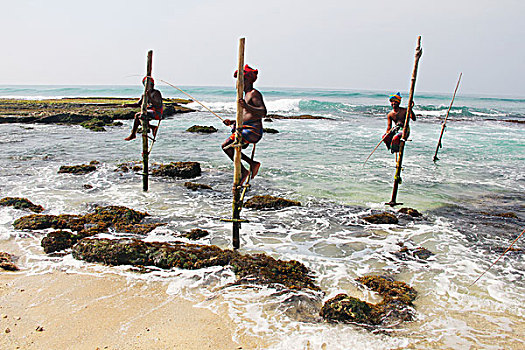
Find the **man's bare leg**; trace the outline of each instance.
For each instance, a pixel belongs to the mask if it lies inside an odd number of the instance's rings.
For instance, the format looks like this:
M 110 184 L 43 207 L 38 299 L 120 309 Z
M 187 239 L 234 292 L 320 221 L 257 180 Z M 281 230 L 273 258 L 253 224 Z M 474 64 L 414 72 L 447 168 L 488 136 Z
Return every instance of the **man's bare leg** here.
M 259 170 L 261 164 L 259 163 L 261 162 L 254 161 L 253 162 L 250 167 L 251 171 L 251 178 L 253 179 L 257 174 Z
M 134 122 L 131 133 L 129 136 L 124 139 L 124 140 L 128 141 L 132 140 L 136 138 L 136 133 L 138 129 L 140 122 L 139 118 L 136 115 L 134 121 Z

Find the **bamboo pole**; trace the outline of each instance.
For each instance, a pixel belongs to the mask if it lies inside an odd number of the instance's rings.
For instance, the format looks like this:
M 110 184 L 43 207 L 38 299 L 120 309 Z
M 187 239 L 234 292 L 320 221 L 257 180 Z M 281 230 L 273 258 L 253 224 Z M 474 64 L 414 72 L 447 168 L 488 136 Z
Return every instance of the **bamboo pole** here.
M 447 111 L 446 116 L 442 124 L 440 136 L 438 142 L 433 159 L 434 163 L 435 162 L 440 159 L 437 156 L 439 148 L 443 147 L 442 146 L 442 143 L 441 143 L 447 120 L 454 101 L 456 94 L 458 88 L 461 80 L 462 74 L 463 73 L 460 73 L 458 81 L 449 107 Z
M 243 109 L 239 102 L 240 99 L 244 98 L 244 60 L 245 38 L 240 38 L 239 43 L 238 69 L 237 78 L 237 103 L 236 126 L 236 131 L 234 145 L 234 168 L 233 191 L 233 202 L 232 206 L 233 210 L 232 217 L 233 226 L 232 230 L 233 236 L 233 245 L 234 249 L 238 249 L 240 246 L 240 240 L 239 233 L 241 221 L 240 220 L 240 214 L 242 203 L 240 198 L 241 196 L 241 154 L 242 148 L 240 147 L 242 142 L 241 135 L 241 130 L 243 123 Z
M 404 148 L 405 144 L 408 134 L 410 117 L 411 117 L 413 101 L 415 86 L 417 75 L 419 60 L 422 54 L 421 43 L 421 36 L 418 36 L 418 38 L 415 56 L 415 60 L 412 74 L 410 90 L 408 103 L 404 126 L 402 136 L 400 142 L 399 155 L 396 167 L 396 173 L 395 171 L 393 190 L 391 200 L 387 205 L 394 206 L 400 204 L 396 202 L 398 187 L 401 182 L 402 160 L 403 162 Z
M 148 191 L 149 171 L 149 160 L 148 123 L 147 109 L 148 101 L 148 93 L 151 89 L 152 58 L 153 51 L 148 51 L 147 60 L 146 82 L 145 86 L 141 109 L 142 125 L 142 137 L 143 149 L 142 153 L 143 161 L 143 191 Z

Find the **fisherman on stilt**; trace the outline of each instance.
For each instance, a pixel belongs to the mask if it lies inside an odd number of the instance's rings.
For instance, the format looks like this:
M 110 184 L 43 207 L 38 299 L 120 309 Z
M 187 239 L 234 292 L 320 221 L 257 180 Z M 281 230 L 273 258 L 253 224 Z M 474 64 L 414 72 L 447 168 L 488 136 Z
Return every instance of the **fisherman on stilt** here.
M 242 149 L 247 148 L 250 143 L 255 144 L 262 138 L 263 132 L 262 119 L 267 115 L 267 110 L 264 103 L 262 94 L 258 90 L 254 89 L 253 85 L 257 78 L 258 74 L 258 70 L 245 65 L 244 70 L 244 91 L 245 95 L 243 99 L 239 99 L 239 103 L 243 110 L 243 124 L 240 131 L 242 138 Z M 250 165 L 250 171 L 241 165 L 241 185 L 245 182 L 250 174 L 252 179 L 257 175 L 261 164 L 242 153 L 241 154 L 242 159 Z M 235 141 L 236 128 L 235 121 L 226 118 L 223 122 L 225 125 L 232 126 L 232 134 L 222 145 L 222 149 L 233 162 L 234 156 L 234 149 L 232 145 Z M 234 78 L 237 78 L 237 71 L 235 71 Z
M 148 104 L 147 109 L 147 116 L 143 116 L 143 118 L 147 118 L 149 126 L 147 130 L 152 132 L 154 139 L 155 137 L 159 126 L 150 125 L 149 122 L 151 120 L 156 120 L 160 121 L 162 119 L 163 111 L 163 105 L 162 96 L 159 90 L 154 88 L 154 80 L 150 76 L 150 84 L 151 88 L 148 92 L 148 96 L 147 100 Z M 134 122 L 131 133 L 125 140 L 129 141 L 136 138 L 136 134 L 139 126 L 141 122 L 141 111 L 135 114 Z M 142 107 L 143 96 L 137 103 L 131 104 L 124 104 L 123 107 Z M 147 77 L 144 77 L 142 82 L 145 86 Z
M 389 100 L 393 110 L 389 112 L 387 116 L 387 131 L 383 136 L 383 140 L 387 148 L 393 153 L 399 152 L 400 142 L 403 133 L 403 129 L 405 122 L 407 112 L 407 108 L 400 107 L 401 100 L 402 98 L 399 92 L 395 94 L 390 95 Z M 411 119 L 415 122 L 416 117 L 413 111 L 411 111 Z M 406 136 L 408 138 L 410 131 L 408 128 Z

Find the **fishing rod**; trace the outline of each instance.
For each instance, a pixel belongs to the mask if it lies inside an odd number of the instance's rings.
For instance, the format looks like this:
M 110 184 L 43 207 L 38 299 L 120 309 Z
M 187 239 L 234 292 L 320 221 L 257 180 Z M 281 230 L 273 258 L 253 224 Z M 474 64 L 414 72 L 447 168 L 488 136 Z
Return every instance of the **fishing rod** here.
M 511 244 L 498 258 L 495 262 L 490 265 L 476 280 L 469 285 L 470 288 L 473 285 L 487 272 L 506 254 L 512 247 L 517 240 L 525 233 L 525 231 L 524 229 L 521 233 Z
M 382 138 L 380 142 L 377 145 L 366 159 L 363 164 L 363 168 L 368 160 L 377 149 L 380 145 L 393 129 L 393 128 L 389 130 L 388 130 Z
M 439 148 L 441 147 L 442 149 L 442 144 L 441 142 L 446 125 L 447 120 L 456 95 L 457 90 L 459 86 L 462 75 L 462 73 L 460 73 L 458 81 L 449 107 L 447 111 L 446 116 L 443 122 L 440 135 L 433 160 L 435 162 L 440 159 L 437 156 Z
M 224 122 L 224 119 L 214 112 L 209 108 L 202 103 L 186 92 L 179 88 L 173 85 L 168 82 L 161 79 L 160 80 L 160 81 L 165 83 L 170 86 L 178 90 L 186 95 L 199 104 L 211 113 L 218 118 L 223 122 Z

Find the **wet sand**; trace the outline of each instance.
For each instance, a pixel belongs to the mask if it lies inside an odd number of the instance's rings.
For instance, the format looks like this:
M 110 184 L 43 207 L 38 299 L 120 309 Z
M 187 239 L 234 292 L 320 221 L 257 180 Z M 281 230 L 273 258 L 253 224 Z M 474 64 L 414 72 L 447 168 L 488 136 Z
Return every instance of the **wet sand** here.
M 32 275 L 23 270 L 16 272 L 0 272 L 0 349 L 195 349 L 255 349 L 259 347 L 258 339 L 244 337 L 236 341 L 232 340 L 233 331 L 235 326 L 226 314 L 218 315 L 206 309 L 195 307 L 192 302 L 166 293 L 167 284 L 160 282 L 132 281 L 116 274 L 103 274 L 99 275 L 71 273 L 60 271 L 37 275 Z

